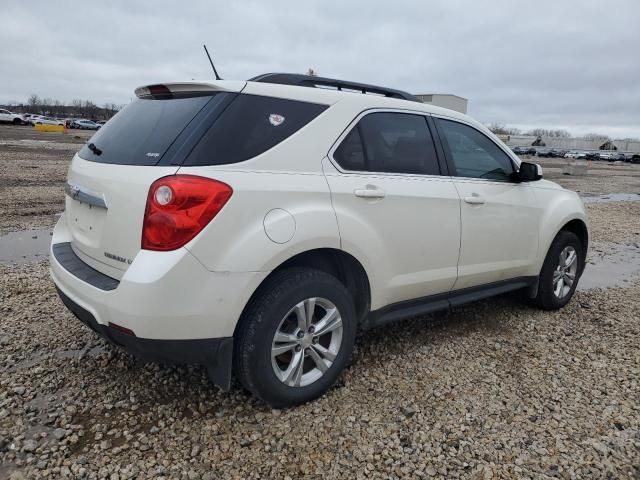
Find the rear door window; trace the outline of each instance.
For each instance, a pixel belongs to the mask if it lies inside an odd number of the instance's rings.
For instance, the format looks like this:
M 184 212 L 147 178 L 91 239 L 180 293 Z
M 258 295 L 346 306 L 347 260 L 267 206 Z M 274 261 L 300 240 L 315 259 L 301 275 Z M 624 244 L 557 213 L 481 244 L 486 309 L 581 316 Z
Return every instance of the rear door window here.
M 193 96 L 184 98 L 159 99 L 151 98 L 137 98 L 116 114 L 112 119 L 99 129 L 87 144 L 80 150 L 79 155 L 84 159 L 101 163 L 150 166 L 158 164 L 167 150 L 180 134 L 201 110 L 210 102 L 222 102 L 227 94 L 217 93 L 212 95 Z M 100 155 L 88 147 L 92 143 L 99 149 Z
M 302 128 L 324 111 L 329 106 L 306 102 L 255 95 L 241 94 L 229 105 L 203 136 L 184 162 L 185 166 L 219 165 L 241 162 L 260 155 L 286 139 Z
M 390 112 L 376 112 L 364 116 L 339 145 L 334 154 L 335 159 L 345 170 L 412 174 L 433 175 L 440 175 L 440 170 L 432 137 L 428 126 L 425 117 L 421 115 Z

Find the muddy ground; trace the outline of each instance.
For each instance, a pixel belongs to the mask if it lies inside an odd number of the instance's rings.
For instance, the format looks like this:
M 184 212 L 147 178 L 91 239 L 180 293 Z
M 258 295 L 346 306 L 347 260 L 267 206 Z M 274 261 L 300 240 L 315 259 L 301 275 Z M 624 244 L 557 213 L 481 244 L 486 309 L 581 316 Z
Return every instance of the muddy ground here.
M 48 277 L 46 262 L 31 259 L 22 266 L 0 265 L 0 478 L 45 478 L 123 479 L 128 478 L 201 479 L 234 478 L 640 478 L 640 287 L 635 279 L 640 248 L 640 201 L 589 203 L 588 208 L 594 242 L 590 253 L 592 280 L 613 275 L 620 279 L 615 288 L 581 290 L 562 312 L 543 312 L 524 305 L 516 295 L 502 296 L 435 315 L 420 317 L 359 335 L 353 363 L 335 387 L 321 399 L 294 409 L 275 411 L 258 402 L 237 386 L 225 394 L 210 385 L 201 367 L 169 367 L 141 363 L 103 342 L 64 310 Z M 52 226 L 63 207 L 63 184 L 69 160 L 88 135 L 39 134 L 28 128 L 0 126 L 0 233 Z M 561 176 L 562 161 L 541 159 L 547 177 L 583 194 L 640 193 L 640 165 L 593 164 L 587 177 Z

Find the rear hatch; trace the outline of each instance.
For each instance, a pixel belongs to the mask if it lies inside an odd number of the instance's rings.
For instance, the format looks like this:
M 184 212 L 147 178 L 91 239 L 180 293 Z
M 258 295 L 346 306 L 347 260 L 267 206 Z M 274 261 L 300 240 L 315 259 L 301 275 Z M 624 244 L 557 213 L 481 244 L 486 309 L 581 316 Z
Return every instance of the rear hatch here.
M 202 135 L 244 86 L 246 82 L 213 82 L 209 84 L 190 83 L 158 85 L 136 89 L 137 98 L 124 108 L 97 132 L 72 160 L 66 187 L 66 219 L 72 238 L 72 247 L 82 260 L 104 274 L 120 279 L 141 248 L 142 228 L 147 197 L 151 184 L 159 178 L 175 174 L 187 155 Z

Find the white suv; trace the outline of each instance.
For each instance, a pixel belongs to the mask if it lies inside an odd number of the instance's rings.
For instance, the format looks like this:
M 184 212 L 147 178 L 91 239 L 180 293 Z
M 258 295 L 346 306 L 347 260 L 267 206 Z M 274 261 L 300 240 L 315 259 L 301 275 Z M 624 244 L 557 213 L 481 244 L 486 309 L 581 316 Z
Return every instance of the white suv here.
M 480 123 L 453 111 L 423 104 L 410 94 L 380 87 L 302 75 L 266 74 L 245 82 L 222 81 L 174 83 L 137 88 L 137 97 L 94 135 L 74 157 L 68 173 L 66 209 L 54 231 L 51 252 L 51 274 L 65 305 L 101 336 L 146 360 L 204 364 L 213 383 L 229 389 L 232 373 L 255 395 L 275 407 L 299 404 L 319 396 L 329 388 L 349 361 L 357 331 L 521 288 L 541 308 L 557 309 L 569 302 L 584 267 L 588 241 L 586 211 L 578 195 L 542 178 L 539 166 L 521 161 Z
M 24 123 L 23 116 L 19 114 L 17 114 L 5 109 L 0 109 L 0 122 L 9 122 L 15 125 L 21 125 Z

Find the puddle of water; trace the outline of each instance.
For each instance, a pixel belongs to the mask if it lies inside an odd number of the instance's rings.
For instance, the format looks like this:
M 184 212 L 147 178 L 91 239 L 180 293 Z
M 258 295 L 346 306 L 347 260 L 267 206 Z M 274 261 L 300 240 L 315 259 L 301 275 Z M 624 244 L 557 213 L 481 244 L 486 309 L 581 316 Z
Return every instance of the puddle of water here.
M 611 193 L 609 194 L 581 194 L 583 202 L 586 204 L 589 203 L 606 203 L 610 202 L 633 201 L 640 201 L 640 194 L 632 193 Z
M 0 236 L 0 264 L 5 265 L 19 265 L 41 260 L 48 257 L 51 240 L 52 229 L 41 229 L 39 230 L 28 230 L 17 232 L 12 232 L 6 235 Z
M 629 245 L 615 245 L 608 249 L 604 255 L 598 257 L 592 256 L 588 259 L 584 273 L 580 280 L 577 288 L 583 290 L 594 288 L 622 287 L 631 285 L 632 281 L 640 278 L 640 246 L 637 244 Z

